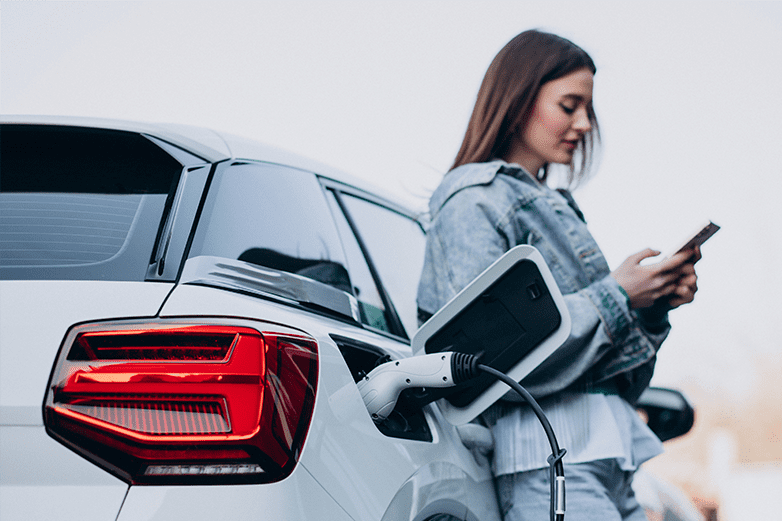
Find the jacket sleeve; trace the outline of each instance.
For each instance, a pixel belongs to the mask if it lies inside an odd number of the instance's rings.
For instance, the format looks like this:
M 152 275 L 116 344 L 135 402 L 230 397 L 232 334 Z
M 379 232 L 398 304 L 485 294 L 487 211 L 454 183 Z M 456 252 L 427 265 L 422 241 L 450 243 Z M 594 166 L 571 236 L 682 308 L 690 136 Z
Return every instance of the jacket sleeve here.
M 549 358 L 521 382 L 533 396 L 541 397 L 561 391 L 576 384 L 581 384 L 579 390 L 588 391 L 591 386 L 602 384 L 613 379 L 619 393 L 631 403 L 635 402 L 642 391 L 647 387 L 652 375 L 657 351 L 670 330 L 666 317 L 655 317 L 654 322 L 647 321 L 629 309 L 626 300 L 612 276 L 608 275 L 581 290 L 564 296 L 572 324 L 570 336 Z

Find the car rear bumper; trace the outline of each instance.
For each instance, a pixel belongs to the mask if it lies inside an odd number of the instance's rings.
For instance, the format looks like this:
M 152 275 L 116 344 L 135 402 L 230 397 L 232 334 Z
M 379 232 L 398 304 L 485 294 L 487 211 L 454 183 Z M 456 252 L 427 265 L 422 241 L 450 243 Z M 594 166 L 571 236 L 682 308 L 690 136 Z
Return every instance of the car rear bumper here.
M 277 483 L 258 485 L 198 486 L 132 486 L 129 491 L 117 521 L 169 521 L 173 519 L 202 520 L 229 519 L 236 521 L 265 519 L 284 520 L 326 519 L 337 521 L 349 521 L 353 519 L 325 491 L 303 467 L 299 467 L 286 479 Z

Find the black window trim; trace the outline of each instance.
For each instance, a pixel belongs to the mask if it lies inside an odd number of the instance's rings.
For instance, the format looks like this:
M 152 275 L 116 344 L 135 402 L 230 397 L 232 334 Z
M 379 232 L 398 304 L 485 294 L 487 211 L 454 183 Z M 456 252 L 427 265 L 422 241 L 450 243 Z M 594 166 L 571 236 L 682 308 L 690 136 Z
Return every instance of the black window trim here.
M 198 227 L 213 180 L 219 170 L 225 169 L 230 162 L 230 160 L 223 160 L 208 164 L 209 171 L 204 184 L 195 214 L 189 228 L 182 255 L 177 267 L 175 280 L 176 284 L 180 284 L 184 268 L 187 261 L 190 257 L 190 252 Z
M 146 281 L 174 281 L 178 279 L 180 274 L 180 266 L 183 262 L 182 258 L 172 258 L 169 249 L 174 236 L 176 220 L 183 215 L 182 205 L 183 195 L 189 174 L 211 166 L 207 164 L 192 166 L 185 166 L 177 179 L 175 189 L 169 194 L 151 255 Z M 187 220 L 182 227 L 189 234 L 193 228 L 193 223 Z M 170 275 L 165 275 L 165 269 L 171 263 L 175 268 Z M 203 185 L 196 185 L 203 197 L 204 190 Z

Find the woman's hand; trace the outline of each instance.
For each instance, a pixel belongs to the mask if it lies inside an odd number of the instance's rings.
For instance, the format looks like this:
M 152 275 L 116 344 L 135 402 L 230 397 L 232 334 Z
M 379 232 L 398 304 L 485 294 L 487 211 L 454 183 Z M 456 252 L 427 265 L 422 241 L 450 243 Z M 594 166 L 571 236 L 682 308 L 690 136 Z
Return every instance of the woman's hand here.
M 674 309 L 682 305 L 693 301 L 697 289 L 697 274 L 695 273 L 694 264 L 697 260 L 690 259 L 682 266 L 681 275 L 678 281 L 675 289 L 672 295 L 668 300 L 668 308 Z M 700 256 L 698 251 L 697 257 L 699 260 Z
M 700 250 L 697 248 L 685 251 L 651 265 L 640 265 L 644 259 L 659 255 L 659 251 L 647 249 L 630 256 L 615 270 L 611 274 L 628 295 L 631 309 L 638 309 L 652 306 L 658 299 L 667 298 L 669 310 L 692 301 L 697 290 L 697 276 L 693 265 L 701 258 Z

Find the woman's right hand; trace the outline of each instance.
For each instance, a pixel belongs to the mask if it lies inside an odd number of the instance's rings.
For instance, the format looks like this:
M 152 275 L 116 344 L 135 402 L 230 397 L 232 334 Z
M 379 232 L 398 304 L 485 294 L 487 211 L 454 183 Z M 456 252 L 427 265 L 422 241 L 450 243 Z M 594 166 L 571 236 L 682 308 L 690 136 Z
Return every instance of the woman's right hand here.
M 693 265 L 701 258 L 699 249 L 684 251 L 651 265 L 640 265 L 644 259 L 657 256 L 660 252 L 648 248 L 629 257 L 616 269 L 611 274 L 628 295 L 630 307 L 635 310 L 652 306 L 660 297 L 670 297 L 671 308 L 679 306 L 692 300 L 697 289 L 697 279 Z

